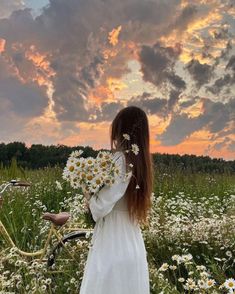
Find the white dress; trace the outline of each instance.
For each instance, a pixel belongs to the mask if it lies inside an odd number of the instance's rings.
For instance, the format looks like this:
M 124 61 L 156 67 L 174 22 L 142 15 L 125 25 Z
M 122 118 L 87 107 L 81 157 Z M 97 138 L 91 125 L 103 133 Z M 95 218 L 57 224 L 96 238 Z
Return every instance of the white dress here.
M 133 224 L 129 218 L 127 207 L 126 198 L 123 197 L 129 183 L 130 179 L 126 180 L 120 175 L 115 183 L 111 187 L 106 186 L 101 189 L 98 194 L 98 199 L 92 196 L 89 201 L 89 205 L 93 218 L 96 223 L 94 229 L 86 263 L 82 282 L 79 294 L 150 294 L 149 277 L 149 273 L 147 259 L 147 254 L 141 230 L 138 224 Z M 114 154 L 123 174 L 126 172 L 125 165 L 125 157 L 123 153 L 119 151 Z

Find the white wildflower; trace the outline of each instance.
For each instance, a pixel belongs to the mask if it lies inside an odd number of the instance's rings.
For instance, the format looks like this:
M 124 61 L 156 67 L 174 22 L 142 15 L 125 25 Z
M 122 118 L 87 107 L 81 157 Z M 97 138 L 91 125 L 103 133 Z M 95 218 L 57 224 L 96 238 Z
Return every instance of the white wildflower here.
M 123 136 L 126 140 L 130 140 L 130 136 L 127 134 L 123 134 Z
M 225 287 L 230 290 L 233 289 L 235 289 L 235 280 L 232 278 L 227 279 L 224 283 L 224 287 Z
M 56 184 L 57 189 L 59 190 L 63 190 L 62 186 L 60 182 L 56 180 L 55 182 Z
M 161 267 L 160 266 L 159 271 L 166 271 L 167 270 L 169 266 L 168 263 L 163 263 Z
M 83 150 L 79 149 L 81 150 L 76 150 L 71 153 L 70 156 L 71 157 L 79 157 L 83 152 Z
M 139 148 L 137 144 L 131 144 L 132 149 L 130 150 L 136 155 L 138 155 L 139 151 Z

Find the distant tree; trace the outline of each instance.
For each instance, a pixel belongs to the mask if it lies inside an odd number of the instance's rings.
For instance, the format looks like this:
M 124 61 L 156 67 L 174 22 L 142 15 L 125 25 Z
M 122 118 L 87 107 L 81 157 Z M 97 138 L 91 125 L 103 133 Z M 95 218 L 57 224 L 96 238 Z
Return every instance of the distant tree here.
M 57 166 L 64 167 L 69 156 L 72 151 L 79 149 L 83 150 L 83 157 L 95 157 L 100 150 L 108 150 L 106 149 L 95 150 L 89 146 L 77 146 L 71 147 L 64 145 L 55 145 L 45 146 L 41 144 L 34 144 L 29 147 L 26 147 L 25 143 L 19 142 L 6 143 L 0 143 L 0 162 L 1 166 L 9 166 L 12 162 L 12 158 L 15 158 L 19 167 L 36 169 L 48 166 Z M 197 173 L 197 172 L 218 173 L 235 173 L 235 160 L 231 161 L 226 161 L 221 158 L 211 158 L 208 156 L 197 156 L 193 154 L 187 154 L 181 155 L 177 154 L 157 153 L 153 153 L 153 160 L 155 168 L 162 171 L 171 171 L 182 170 L 186 172 Z

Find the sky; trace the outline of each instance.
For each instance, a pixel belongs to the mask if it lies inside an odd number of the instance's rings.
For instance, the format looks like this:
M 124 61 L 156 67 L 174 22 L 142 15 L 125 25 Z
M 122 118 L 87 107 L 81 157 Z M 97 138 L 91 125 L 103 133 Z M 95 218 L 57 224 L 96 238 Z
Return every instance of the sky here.
M 0 142 L 22 141 L 28 145 L 35 144 L 62 144 L 72 146 L 90 146 L 95 149 L 110 148 L 109 134 L 111 123 L 118 111 L 127 106 L 134 105 L 140 107 L 146 112 L 149 121 L 151 152 L 175 154 L 195 154 L 231 160 L 235 158 L 235 0 L 69 0 L 0 0 Z

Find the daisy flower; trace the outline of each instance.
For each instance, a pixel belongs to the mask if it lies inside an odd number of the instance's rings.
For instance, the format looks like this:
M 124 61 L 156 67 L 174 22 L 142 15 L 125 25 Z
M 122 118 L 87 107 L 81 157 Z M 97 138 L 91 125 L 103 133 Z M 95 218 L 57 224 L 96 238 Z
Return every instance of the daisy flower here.
M 86 158 L 88 166 L 90 166 L 94 164 L 95 160 L 95 159 L 91 157 L 87 157 L 89 158 Z
M 215 280 L 213 279 L 208 279 L 206 282 L 206 288 L 209 288 L 215 285 Z
M 87 175 L 86 173 L 86 178 L 90 183 L 92 181 L 94 177 L 92 173 L 88 173 Z
M 133 144 L 131 145 L 132 149 L 131 149 L 134 154 L 137 155 L 138 155 L 139 151 L 139 148 L 137 144 Z
M 160 266 L 159 271 L 166 271 L 167 270 L 169 266 L 168 263 L 163 263 L 161 267 Z
M 186 281 L 186 285 L 184 285 L 184 287 L 186 290 L 195 289 L 196 285 L 195 281 L 191 278 L 188 278 Z
M 184 262 L 186 262 L 192 259 L 193 258 L 191 254 L 189 252 L 188 254 L 182 255 L 182 258 Z
M 57 189 L 59 190 L 63 190 L 62 186 L 60 182 L 56 180 L 55 182 L 56 184 Z
M 235 289 L 235 280 L 232 278 L 227 279 L 224 283 L 224 285 L 227 289 L 232 290 L 230 289 Z
M 73 151 L 70 155 L 70 157 L 79 157 L 83 152 L 83 150 L 77 150 Z
M 123 134 L 123 136 L 126 140 L 130 140 L 130 136 L 127 134 Z

